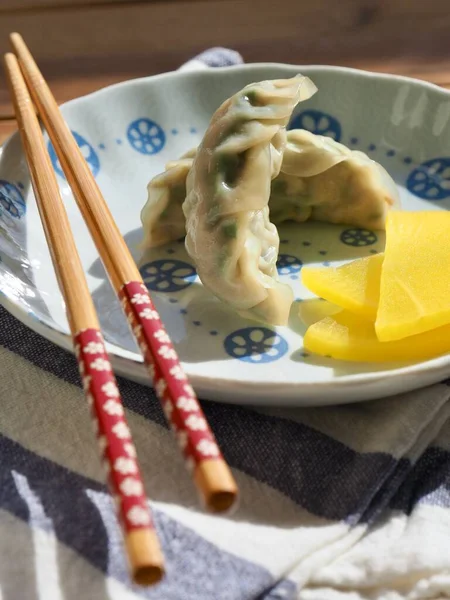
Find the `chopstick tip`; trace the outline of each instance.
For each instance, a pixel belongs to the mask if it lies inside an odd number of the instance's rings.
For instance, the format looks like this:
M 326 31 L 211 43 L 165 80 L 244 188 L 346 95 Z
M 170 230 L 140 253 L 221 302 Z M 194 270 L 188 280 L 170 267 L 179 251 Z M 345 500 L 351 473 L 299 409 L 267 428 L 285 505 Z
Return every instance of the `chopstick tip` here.
M 16 58 L 14 54 L 15 53 L 10 52 L 6 52 L 3 57 L 5 63 L 9 62 L 10 61 L 15 59 Z
M 228 491 L 222 491 L 213 493 L 208 499 L 207 507 L 211 513 L 229 513 L 233 511 L 236 507 L 237 503 L 237 493 L 233 490 Z
M 9 78 L 14 77 L 15 71 L 16 73 L 15 69 L 18 68 L 18 64 L 17 59 L 14 53 L 10 52 L 8 52 L 4 54 L 3 59 L 3 64 L 8 77 Z
M 195 479 L 198 487 L 202 493 L 204 502 L 208 510 L 214 513 L 224 513 L 229 512 L 235 508 L 238 500 L 238 488 L 229 468 L 223 459 L 208 459 L 201 462 L 197 467 L 195 473 Z
M 165 573 L 164 566 L 164 560 L 155 531 L 151 529 L 144 528 L 140 530 L 136 530 L 128 533 L 126 537 L 126 545 L 133 581 L 138 584 L 144 586 L 150 586 L 156 584 L 163 578 Z
M 23 38 L 22 37 L 18 32 L 11 32 L 9 36 L 10 41 L 14 44 L 15 41 L 22 41 Z
M 21 34 L 17 32 L 12 32 L 9 36 L 10 45 L 11 45 L 14 51 L 18 54 L 20 54 L 21 49 L 26 48 L 26 46 L 23 38 Z
M 133 575 L 133 579 L 135 583 L 141 586 L 151 586 L 161 581 L 164 575 L 164 571 L 162 567 L 156 566 L 143 566 L 134 571 Z

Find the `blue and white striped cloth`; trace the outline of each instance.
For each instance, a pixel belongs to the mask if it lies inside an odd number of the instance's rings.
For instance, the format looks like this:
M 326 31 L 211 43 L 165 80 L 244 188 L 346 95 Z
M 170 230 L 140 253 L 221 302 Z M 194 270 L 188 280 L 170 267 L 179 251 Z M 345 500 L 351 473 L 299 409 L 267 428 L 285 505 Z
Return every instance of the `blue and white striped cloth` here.
M 119 380 L 167 563 L 167 578 L 152 590 L 133 587 L 128 578 L 120 530 L 116 521 L 114 506 L 106 488 L 74 357 L 27 329 L 4 310 L 0 308 L 0 480 L 0 600 L 128 600 L 142 598 L 158 600 L 409 600 L 450 598 L 450 387 L 444 383 L 407 395 L 356 405 L 309 409 L 254 409 L 204 402 L 204 409 L 229 464 L 233 469 L 242 494 L 240 507 L 232 517 L 210 516 L 201 510 L 194 490 L 152 390 L 128 381 Z M 191 61 L 185 68 L 232 64 L 243 61 L 237 53 L 216 48 Z

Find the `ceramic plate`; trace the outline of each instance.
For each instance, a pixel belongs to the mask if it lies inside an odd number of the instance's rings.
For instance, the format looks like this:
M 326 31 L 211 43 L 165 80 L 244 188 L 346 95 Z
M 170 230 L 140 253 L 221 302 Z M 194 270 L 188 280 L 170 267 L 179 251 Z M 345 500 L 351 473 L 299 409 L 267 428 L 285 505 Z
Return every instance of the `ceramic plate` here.
M 292 76 L 299 72 L 309 75 L 320 89 L 314 97 L 298 106 L 290 125 L 330 136 L 354 149 L 363 150 L 387 169 L 398 185 L 405 210 L 447 210 L 450 206 L 450 94 L 432 85 L 409 79 L 338 68 L 260 64 L 185 73 L 173 73 L 127 82 L 66 104 L 62 110 L 135 258 L 187 372 L 200 397 L 238 403 L 312 405 L 368 400 L 427 385 L 449 375 L 450 355 L 417 364 L 362 364 L 342 362 L 310 355 L 301 348 L 304 328 L 298 314 L 312 296 L 298 282 L 303 264 L 331 265 L 384 250 L 384 238 L 381 232 L 322 224 L 287 225 L 280 228 L 280 253 L 278 267 L 281 279 L 292 286 L 296 297 L 288 327 L 271 328 L 239 317 L 203 289 L 181 240 L 142 255 L 138 247 L 142 234 L 139 213 L 146 200 L 146 186 L 151 177 L 164 169 L 164 164 L 200 142 L 212 114 L 222 101 L 251 81 Z M 61 346 L 71 349 L 68 325 L 29 180 L 20 142 L 16 133 L 5 145 L 0 159 L 0 284 L 2 305 L 31 328 Z M 150 383 L 147 373 L 57 160 L 50 146 L 49 149 L 116 373 L 144 383 Z

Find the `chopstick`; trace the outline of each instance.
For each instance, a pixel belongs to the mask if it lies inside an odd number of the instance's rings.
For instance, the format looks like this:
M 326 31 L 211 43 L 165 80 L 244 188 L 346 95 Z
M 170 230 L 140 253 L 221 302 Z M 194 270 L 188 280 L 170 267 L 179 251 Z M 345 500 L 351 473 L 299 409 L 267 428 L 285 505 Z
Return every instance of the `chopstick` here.
M 153 380 L 153 384 L 170 426 L 175 433 L 189 469 L 194 472 L 194 480 L 207 507 L 212 511 L 221 512 L 227 510 L 234 504 L 237 497 L 237 487 L 230 470 L 221 453 L 204 415 L 194 391 L 189 383 L 168 335 L 162 323 L 136 265 L 114 220 L 97 184 L 68 127 L 46 82 L 21 36 L 14 32 L 10 38 L 32 97 L 48 133 L 67 179 L 116 293 L 121 300 L 121 304 Z
M 133 578 L 136 583 L 148 585 L 160 581 L 164 572 L 163 558 L 155 531 L 138 464 L 135 449 L 125 417 L 120 395 L 106 351 L 98 320 L 64 206 L 60 194 L 58 185 L 35 112 L 16 58 L 13 54 L 7 53 L 4 60 L 11 95 L 41 219 L 54 266 L 65 303 L 69 323 L 85 394 L 91 408 L 98 439 L 101 459 L 105 466 L 114 497 L 117 501 L 119 516 L 124 532 L 125 544 Z

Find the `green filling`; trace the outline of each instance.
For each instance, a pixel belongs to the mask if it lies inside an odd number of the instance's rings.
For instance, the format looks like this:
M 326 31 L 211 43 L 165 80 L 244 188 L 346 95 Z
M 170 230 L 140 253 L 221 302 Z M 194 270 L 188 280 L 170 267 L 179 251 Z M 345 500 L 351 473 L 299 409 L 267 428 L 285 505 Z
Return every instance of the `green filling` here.
M 225 271 L 229 257 L 229 253 L 227 248 L 222 248 L 219 253 L 218 258 L 218 265 L 219 269 L 222 273 Z
M 262 106 L 262 102 L 256 90 L 250 90 L 245 94 L 244 99 L 246 100 L 254 107 L 258 106 Z
M 224 154 L 219 156 L 217 162 L 217 169 L 221 176 L 223 181 L 227 187 L 235 187 L 245 165 L 246 153 L 243 152 L 239 154 Z
M 221 228 L 223 235 L 227 238 L 231 239 L 235 239 L 237 236 L 237 224 L 235 220 L 231 220 L 233 221 L 224 222 Z

